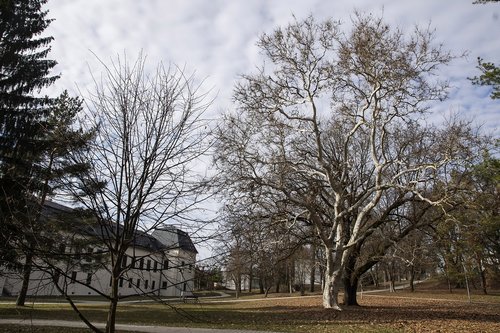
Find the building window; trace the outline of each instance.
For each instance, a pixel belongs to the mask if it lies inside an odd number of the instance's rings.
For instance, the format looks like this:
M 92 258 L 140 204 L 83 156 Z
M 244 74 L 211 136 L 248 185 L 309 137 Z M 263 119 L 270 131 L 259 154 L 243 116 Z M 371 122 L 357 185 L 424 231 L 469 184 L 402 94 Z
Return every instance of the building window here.
M 92 262 L 92 256 L 93 250 L 92 248 L 88 248 L 87 251 L 86 261 L 88 262 Z
M 124 255 L 122 259 L 122 267 L 126 267 L 127 265 L 127 255 Z
M 123 287 L 123 277 L 120 277 L 119 282 L 119 287 Z
M 167 270 L 169 267 L 169 260 L 167 259 L 165 259 L 163 265 L 163 269 Z
M 155 259 L 154 264 L 154 266 L 153 271 L 156 272 L 158 268 L 158 263 Z
M 140 288 L 140 280 L 138 277 L 136 284 L 136 288 Z
M 152 282 L 151 289 L 154 290 L 155 288 L 155 282 L 157 281 L 153 280 Z
M 141 258 L 140 261 L 139 265 L 139 269 L 141 269 L 141 271 L 144 267 L 144 258 Z
M 128 288 L 132 288 L 133 282 L 132 278 L 131 280 L 130 278 L 128 281 Z
M 87 273 L 86 283 L 87 285 L 91 285 L 92 277 L 92 273 Z
M 187 291 L 187 284 L 185 283 L 183 283 L 183 290 L 184 292 Z
M 151 268 L 151 260 L 148 259 L 147 262 L 147 270 L 149 271 Z
M 76 248 L 75 246 L 75 259 L 78 259 L 78 261 L 81 257 L 81 248 L 77 246 Z
M 57 284 L 59 280 L 60 276 L 60 272 L 57 270 L 53 276 L 53 280 L 55 284 L 56 283 Z
M 77 277 L 77 272 L 75 271 L 73 271 L 71 276 L 71 280 L 74 281 L 76 281 Z
M 167 289 L 167 281 L 163 281 L 162 284 L 161 289 Z
M 145 289 L 149 288 L 148 287 L 149 281 L 147 280 L 145 280 Z

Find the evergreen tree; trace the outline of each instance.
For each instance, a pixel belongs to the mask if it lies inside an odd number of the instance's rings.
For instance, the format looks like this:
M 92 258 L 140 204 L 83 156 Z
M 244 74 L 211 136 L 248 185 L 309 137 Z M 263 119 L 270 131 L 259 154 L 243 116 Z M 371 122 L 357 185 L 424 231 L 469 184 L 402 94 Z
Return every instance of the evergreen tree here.
M 17 300 L 17 305 L 23 305 L 26 297 L 32 268 L 33 258 L 37 257 L 42 262 L 52 259 L 52 255 L 60 255 L 51 250 L 58 237 L 58 230 L 50 229 L 46 217 L 41 214 L 48 198 L 64 191 L 65 187 L 71 184 L 74 176 L 85 174 L 88 169 L 88 164 L 84 162 L 75 162 L 75 156 L 87 149 L 87 144 L 93 136 L 93 129 L 85 131 L 75 124 L 77 115 L 82 111 L 82 101 L 76 97 L 70 97 L 65 90 L 51 105 L 49 112 L 44 122 L 45 135 L 39 141 L 41 148 L 39 162 L 33 165 L 33 172 L 36 176 L 39 187 L 32 194 L 27 196 L 26 204 L 23 213 L 22 225 L 18 223 L 14 225 L 22 229 L 14 243 L 13 247 L 17 253 L 21 253 L 24 260 L 22 264 L 23 278 L 23 284 Z
M 26 222 L 27 218 L 32 215 L 27 204 L 33 195 L 42 190 L 43 182 L 35 173 L 37 164 L 41 161 L 47 140 L 43 140 L 47 127 L 47 118 L 52 100 L 46 97 L 37 96 L 41 89 L 52 84 L 59 77 L 50 75 L 50 70 L 56 65 L 56 61 L 46 59 L 50 49 L 49 45 L 53 38 L 40 36 L 50 23 L 51 19 L 46 19 L 47 12 L 41 9 L 46 0 L 0 0 L 0 243 L 0 260 L 15 258 L 15 252 L 7 244 L 11 244 L 12 239 L 19 235 L 19 226 Z
M 481 71 L 482 75 L 471 78 L 474 85 L 490 86 L 492 89 L 490 96 L 493 99 L 500 99 L 500 68 L 492 62 L 486 62 L 480 57 L 478 57 L 478 64 L 477 68 Z M 500 2 L 500 0 L 477 0 L 472 3 L 475 4 L 483 4 Z
M 485 62 L 482 58 L 478 58 L 478 64 L 477 68 L 483 73 L 478 77 L 477 76 L 472 79 L 473 84 L 477 85 L 486 86 L 490 86 L 492 89 L 490 96 L 493 99 L 500 99 L 500 67 L 496 66 L 493 62 Z

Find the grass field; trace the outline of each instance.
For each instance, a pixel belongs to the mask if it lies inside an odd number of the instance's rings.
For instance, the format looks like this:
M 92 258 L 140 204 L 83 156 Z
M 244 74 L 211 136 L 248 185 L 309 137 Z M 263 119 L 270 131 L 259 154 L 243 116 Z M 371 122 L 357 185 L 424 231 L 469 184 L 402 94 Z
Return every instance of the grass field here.
M 165 305 L 149 303 L 124 304 L 119 307 L 117 318 L 119 323 L 172 326 L 177 327 L 201 327 L 243 329 L 290 332 L 430 332 L 500 332 L 500 293 L 493 293 L 489 295 L 472 295 L 472 303 L 468 303 L 466 294 L 462 291 L 451 294 L 445 291 L 435 290 L 420 290 L 414 293 L 399 291 L 395 293 L 365 293 L 359 296 L 360 307 L 347 307 L 341 312 L 322 309 L 320 296 L 291 297 L 287 294 L 273 294 L 262 300 L 260 295 L 247 295 L 237 300 L 233 298 L 205 300 L 198 303 Z M 11 303 L 0 303 L 0 318 L 22 318 L 79 320 L 67 304 L 45 304 L 32 303 L 25 307 L 16 307 Z M 70 329 L 19 327 L 0 325 L 0 332 L 33 332 L 40 333 L 55 332 L 76 333 L 88 331 L 79 329 Z M 105 321 L 107 308 L 105 304 L 80 304 L 81 309 L 92 321 L 101 322 Z

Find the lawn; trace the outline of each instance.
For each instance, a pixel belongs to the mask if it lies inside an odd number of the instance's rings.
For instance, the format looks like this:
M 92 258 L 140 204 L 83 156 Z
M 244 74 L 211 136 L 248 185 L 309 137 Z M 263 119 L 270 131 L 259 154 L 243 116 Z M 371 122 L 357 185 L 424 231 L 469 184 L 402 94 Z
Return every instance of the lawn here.
M 275 294 L 266 299 L 256 299 L 255 295 L 244 297 L 237 299 L 205 300 L 199 303 L 165 305 L 148 303 L 124 304 L 119 307 L 117 319 L 119 323 L 154 325 L 245 329 L 269 331 L 321 333 L 326 332 L 500 332 L 500 294 L 482 295 L 473 295 L 471 304 L 463 291 L 450 294 L 444 291 L 423 290 L 412 293 L 399 291 L 395 293 L 366 293 L 359 297 L 360 307 L 349 307 L 341 312 L 322 309 L 320 296 L 274 298 Z M 32 304 L 21 309 L 11 304 L 0 303 L 0 318 L 26 318 L 79 320 L 70 307 L 64 304 Z M 82 310 L 92 321 L 105 321 L 107 308 L 104 304 L 80 304 Z M 86 331 L 75 329 L 48 330 L 40 328 L 25 330 L 0 325 L 0 332 L 34 332 L 38 333 L 55 332 L 78 333 Z

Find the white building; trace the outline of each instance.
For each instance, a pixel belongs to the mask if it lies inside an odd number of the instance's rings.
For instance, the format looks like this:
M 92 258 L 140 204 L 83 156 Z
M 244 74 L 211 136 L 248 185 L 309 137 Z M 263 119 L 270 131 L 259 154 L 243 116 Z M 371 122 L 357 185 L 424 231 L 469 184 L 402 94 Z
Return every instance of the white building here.
M 178 297 L 193 290 L 196 258 L 197 251 L 191 239 L 187 233 L 172 226 L 168 226 L 156 230 L 151 234 L 137 232 L 132 246 L 128 248 L 122 266 L 127 268 L 119 282 L 119 295 L 141 295 L 148 294 L 163 297 Z M 70 237 L 66 237 L 68 243 L 59 245 L 60 253 L 59 259 L 52 268 L 48 265 L 36 260 L 30 278 L 28 290 L 28 295 L 34 296 L 61 295 L 54 282 L 56 278 L 59 285 L 70 295 L 90 295 L 109 294 L 110 288 L 109 256 L 106 255 L 106 247 L 95 241 L 81 243 L 82 237 L 76 233 Z M 21 273 L 3 270 L 0 276 L 0 289 L 3 295 L 9 295 L 14 296 L 18 294 L 22 286 Z M 71 211 L 68 207 L 51 202 L 47 206 L 45 213 L 52 214 Z M 73 259 L 65 261 L 65 257 Z M 55 274 L 56 269 L 61 272 Z

